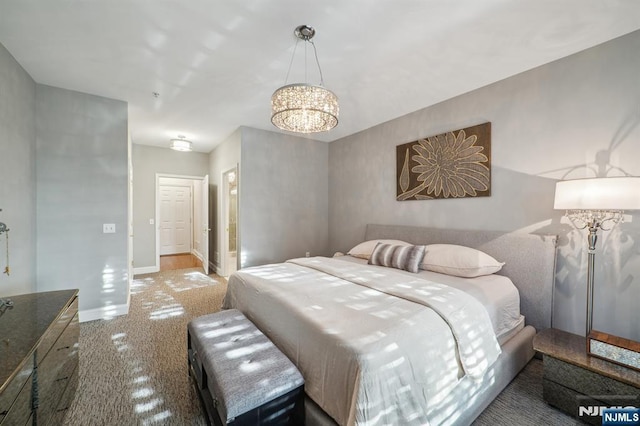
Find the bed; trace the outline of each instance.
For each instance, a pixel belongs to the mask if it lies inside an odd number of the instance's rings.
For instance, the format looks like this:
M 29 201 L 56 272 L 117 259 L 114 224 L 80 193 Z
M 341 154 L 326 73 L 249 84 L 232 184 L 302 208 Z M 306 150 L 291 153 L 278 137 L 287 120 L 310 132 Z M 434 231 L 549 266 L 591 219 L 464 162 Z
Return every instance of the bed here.
M 307 425 L 348 424 L 470 424 L 533 357 L 532 340 L 536 330 L 551 327 L 552 293 L 555 271 L 556 236 L 482 231 L 467 231 L 392 225 L 367 225 L 364 240 L 401 240 L 411 244 L 451 244 L 474 248 L 505 263 L 497 273 L 475 278 L 455 279 L 437 272 L 421 271 L 413 273 L 387 267 L 367 265 L 367 261 L 352 257 L 293 259 L 285 263 L 248 268 L 231 275 L 223 308 L 238 308 L 293 361 L 304 375 L 307 398 Z M 490 286 L 513 287 L 513 291 L 486 303 L 491 296 Z M 496 305 L 498 298 L 512 307 L 504 315 Z

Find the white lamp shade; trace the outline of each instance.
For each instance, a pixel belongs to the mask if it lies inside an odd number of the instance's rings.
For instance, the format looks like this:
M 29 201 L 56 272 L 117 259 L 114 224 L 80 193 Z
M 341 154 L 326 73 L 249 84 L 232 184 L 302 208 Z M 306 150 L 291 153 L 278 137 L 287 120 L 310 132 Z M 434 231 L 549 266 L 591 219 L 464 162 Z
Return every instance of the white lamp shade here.
M 609 178 L 595 178 L 560 181 L 556 183 L 554 209 L 565 210 L 640 210 L 640 177 L 611 177 Z

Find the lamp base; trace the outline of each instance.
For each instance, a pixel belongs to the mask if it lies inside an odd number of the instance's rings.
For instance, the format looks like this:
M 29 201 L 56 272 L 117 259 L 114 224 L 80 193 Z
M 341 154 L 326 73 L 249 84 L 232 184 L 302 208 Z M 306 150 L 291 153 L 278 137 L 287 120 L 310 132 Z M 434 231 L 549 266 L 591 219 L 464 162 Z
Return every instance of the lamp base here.
M 592 356 L 604 359 L 611 362 L 640 371 L 640 342 L 633 341 L 629 339 L 624 338 L 593 330 L 589 334 L 586 339 L 587 343 L 587 353 Z

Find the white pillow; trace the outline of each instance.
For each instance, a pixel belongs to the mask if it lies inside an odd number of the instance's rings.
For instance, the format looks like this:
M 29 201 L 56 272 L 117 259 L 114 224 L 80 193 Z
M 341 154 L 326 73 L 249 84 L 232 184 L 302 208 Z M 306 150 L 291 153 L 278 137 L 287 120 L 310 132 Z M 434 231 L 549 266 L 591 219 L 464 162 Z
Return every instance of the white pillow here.
M 426 252 L 421 267 L 423 269 L 444 274 L 468 278 L 476 277 L 484 275 L 489 275 L 499 271 L 505 263 L 499 262 L 489 255 L 481 251 L 468 247 L 456 245 L 444 244 L 433 244 L 426 247 Z
M 378 243 L 388 244 L 395 245 L 404 245 L 408 246 L 412 244 L 399 240 L 382 239 L 377 240 L 371 240 L 363 242 L 357 245 L 350 250 L 347 254 L 354 257 L 369 260 L 374 249 Z

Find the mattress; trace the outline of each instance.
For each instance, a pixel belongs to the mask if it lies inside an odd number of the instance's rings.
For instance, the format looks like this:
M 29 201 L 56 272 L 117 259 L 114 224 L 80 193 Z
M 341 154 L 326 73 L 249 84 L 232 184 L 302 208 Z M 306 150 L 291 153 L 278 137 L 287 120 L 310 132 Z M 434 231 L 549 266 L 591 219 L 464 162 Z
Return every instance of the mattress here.
M 305 378 L 305 393 L 340 424 L 428 424 L 430 418 L 442 410 L 442 405 L 463 378 L 476 382 L 481 380 L 500 354 L 500 348 L 487 311 L 476 298 L 456 288 L 422 279 L 415 274 L 405 275 L 396 269 L 354 264 L 337 259 L 311 258 L 245 269 L 231 275 L 223 307 L 240 309 L 250 319 L 295 363 Z
M 448 285 L 463 291 L 472 296 L 484 305 L 487 310 L 499 343 L 502 344 L 523 328 L 525 320 L 520 311 L 520 299 L 518 290 L 508 277 L 494 274 L 471 278 L 465 278 L 422 270 L 416 274 L 404 271 L 399 272 L 413 277 L 417 276 L 432 281 Z M 366 265 L 367 260 L 346 255 L 334 258 L 336 259 Z

